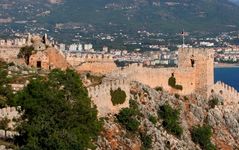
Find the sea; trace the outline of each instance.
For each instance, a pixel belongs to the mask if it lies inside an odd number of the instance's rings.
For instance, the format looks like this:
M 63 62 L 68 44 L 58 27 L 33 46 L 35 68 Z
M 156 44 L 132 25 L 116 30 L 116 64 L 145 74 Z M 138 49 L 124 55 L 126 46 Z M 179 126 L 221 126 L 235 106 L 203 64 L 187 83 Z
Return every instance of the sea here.
M 214 76 L 215 82 L 220 81 L 221 81 L 233 87 L 238 91 L 239 91 L 239 67 L 232 67 L 230 68 L 215 68 L 214 71 Z

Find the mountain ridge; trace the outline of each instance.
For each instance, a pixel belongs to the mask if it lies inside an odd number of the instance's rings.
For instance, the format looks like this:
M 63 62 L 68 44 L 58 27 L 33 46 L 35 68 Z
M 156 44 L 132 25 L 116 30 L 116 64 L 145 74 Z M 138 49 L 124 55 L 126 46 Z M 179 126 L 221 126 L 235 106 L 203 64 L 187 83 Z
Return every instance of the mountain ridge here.
M 189 0 L 171 2 L 166 0 L 159 1 L 155 0 L 125 0 L 117 3 L 116 1 L 112 0 L 107 2 L 103 1 L 94 0 L 93 4 L 81 3 L 81 1 L 78 1 L 78 3 L 85 7 L 79 7 L 78 5 L 72 6 L 77 3 L 71 0 L 64 3 L 63 7 L 60 6 L 59 9 L 63 12 L 67 12 L 67 9 L 70 5 L 74 14 L 81 13 L 85 13 L 85 15 L 78 15 L 70 17 L 66 15 L 69 20 L 75 22 L 80 21 L 96 25 L 103 24 L 107 27 L 107 24 L 114 24 L 127 27 L 133 28 L 155 30 L 164 30 L 168 31 L 173 30 L 185 27 L 189 30 L 215 30 L 215 27 L 221 28 L 225 29 L 238 26 L 237 19 L 239 19 L 239 7 L 234 5 L 230 2 L 225 0 L 215 0 L 209 1 L 201 0 L 197 1 Z M 51 14 L 49 17 L 49 19 L 57 22 L 63 20 L 58 17 L 59 12 L 56 8 L 56 12 Z M 86 11 L 88 7 L 89 11 Z
M 175 0 L 124 0 L 120 1 L 112 0 L 92 0 L 91 2 L 82 0 L 44 0 L 34 1 L 24 0 L 20 2 L 16 1 L 3 0 L 0 4 L 10 3 L 10 5 L 2 10 L 0 10 L 1 16 L 0 18 L 4 18 L 11 17 L 14 23 L 21 21 L 35 22 L 34 26 L 38 27 L 43 27 L 50 30 L 54 30 L 57 24 L 77 24 L 91 26 L 96 31 L 116 32 L 120 30 L 124 30 L 127 32 L 134 32 L 140 30 L 146 30 L 156 32 L 180 32 L 184 27 L 187 31 L 204 32 L 214 32 L 231 31 L 239 29 L 239 7 L 233 3 L 239 2 L 234 0 L 231 1 L 227 0 L 200 0 L 196 1 L 192 0 L 183 0 L 179 2 Z M 18 24 L 13 27 L 17 28 L 21 25 Z

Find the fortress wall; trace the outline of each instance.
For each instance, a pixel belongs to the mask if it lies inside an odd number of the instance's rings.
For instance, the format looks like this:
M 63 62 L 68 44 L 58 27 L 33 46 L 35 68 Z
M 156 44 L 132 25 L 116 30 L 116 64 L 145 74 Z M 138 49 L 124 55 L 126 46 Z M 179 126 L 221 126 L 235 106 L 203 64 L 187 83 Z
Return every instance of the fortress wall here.
M 170 92 L 176 92 L 184 95 L 191 94 L 195 88 L 194 81 L 195 81 L 193 69 L 182 69 L 182 70 L 175 68 L 163 68 L 159 69 L 149 68 L 140 68 L 137 73 L 132 76 L 133 79 L 132 80 L 138 81 L 144 84 L 148 85 L 153 88 L 158 87 L 156 86 L 161 86 L 165 89 Z M 173 73 L 177 83 L 178 84 L 183 86 L 183 90 L 182 91 L 173 89 L 168 85 L 168 79 L 172 76 L 172 72 Z
M 112 72 L 115 70 L 117 70 L 117 67 L 115 63 L 113 62 L 86 62 L 81 65 L 75 68 L 77 72 L 89 72 L 89 71 L 94 73 L 98 73 L 105 74 Z
M 8 62 L 9 62 L 17 58 L 17 56 L 20 50 L 20 47 L 14 47 L 16 46 L 12 47 L 1 47 L 0 45 L 0 58 Z
M 0 47 L 22 47 L 26 45 L 26 39 L 25 38 L 21 38 L 21 39 L 7 40 L 0 40 Z
M 22 39 L 8 40 L 0 40 L 0 58 L 8 62 L 10 62 L 17 58 L 17 56 L 20 50 L 20 48 L 26 45 L 26 39 L 24 38 L 20 38 Z
M 85 62 L 114 62 L 113 56 L 109 54 L 67 54 L 66 56 L 66 60 L 73 66 L 77 66 Z
M 129 107 L 130 91 L 130 82 L 127 80 L 123 79 L 121 80 L 117 80 L 103 83 L 94 87 L 89 87 L 88 90 L 89 95 L 91 98 L 93 102 L 97 107 L 97 109 L 99 112 L 99 116 L 105 116 L 109 113 L 118 113 L 121 108 Z M 111 88 L 113 90 L 119 89 L 117 88 L 120 88 L 126 92 L 127 97 L 125 103 L 120 105 L 114 106 L 113 105 L 111 101 L 111 97 L 110 92 Z
M 239 92 L 237 90 L 230 86 L 220 81 L 219 81 L 210 89 L 214 91 L 214 93 L 215 93 L 223 97 L 224 99 L 224 103 L 225 105 L 230 104 L 238 104 L 239 100 Z
M 126 78 L 131 81 L 137 81 L 147 85 L 153 88 L 160 86 L 164 88 L 166 90 L 170 92 L 176 92 L 180 94 L 187 95 L 192 93 L 195 89 L 195 69 L 193 68 L 185 68 L 181 69 L 177 68 L 152 68 L 144 67 L 141 65 L 134 64 L 127 67 L 122 70 L 120 69 L 111 74 L 112 77 L 118 78 L 122 77 Z M 177 84 L 184 86 L 182 91 L 173 89 L 169 86 L 168 85 L 168 80 L 172 75 L 173 72 L 177 82 Z

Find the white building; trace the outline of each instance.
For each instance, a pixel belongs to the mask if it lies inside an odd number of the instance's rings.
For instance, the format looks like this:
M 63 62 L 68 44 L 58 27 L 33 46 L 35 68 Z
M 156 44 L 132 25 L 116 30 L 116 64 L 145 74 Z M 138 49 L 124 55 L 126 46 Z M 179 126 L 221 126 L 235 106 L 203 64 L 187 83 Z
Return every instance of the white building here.
M 76 45 L 78 44 L 71 44 L 69 47 L 69 51 L 77 51 L 78 46 Z
M 84 45 L 84 49 L 85 51 L 89 51 L 93 50 L 93 45 L 89 43 L 90 44 L 86 44 Z
M 103 46 L 103 50 L 102 48 L 103 52 L 108 53 L 108 47 L 107 46 Z
M 66 49 L 66 48 L 65 44 L 59 44 L 59 48 L 61 51 L 65 51 Z
M 79 43 L 78 46 L 78 51 L 82 51 L 83 49 L 83 45 Z
M 204 42 L 200 42 L 200 46 L 202 46 L 213 47 L 214 45 L 215 44 L 210 42 L 206 42 L 202 41 Z

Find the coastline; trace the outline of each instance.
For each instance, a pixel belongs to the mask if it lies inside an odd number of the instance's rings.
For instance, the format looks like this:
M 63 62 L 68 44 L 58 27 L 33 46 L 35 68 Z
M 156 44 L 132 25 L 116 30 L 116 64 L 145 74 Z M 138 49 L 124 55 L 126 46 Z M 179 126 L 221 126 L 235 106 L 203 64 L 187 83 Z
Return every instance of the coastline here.
M 239 64 L 234 64 L 220 63 L 216 63 L 218 64 L 214 64 L 214 68 L 239 68 Z

